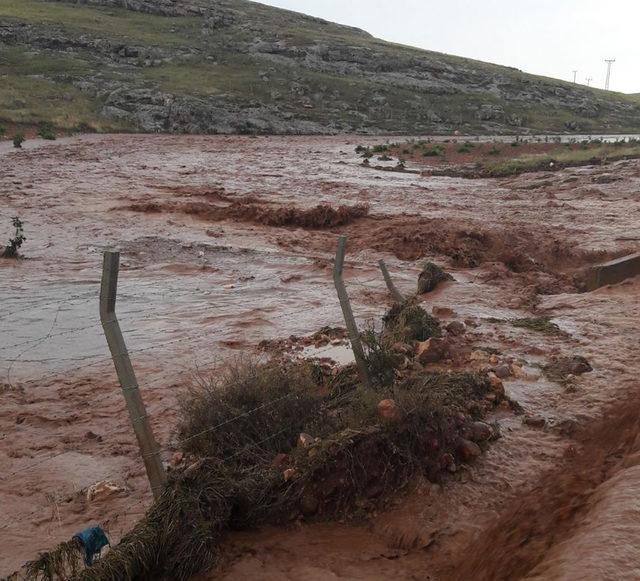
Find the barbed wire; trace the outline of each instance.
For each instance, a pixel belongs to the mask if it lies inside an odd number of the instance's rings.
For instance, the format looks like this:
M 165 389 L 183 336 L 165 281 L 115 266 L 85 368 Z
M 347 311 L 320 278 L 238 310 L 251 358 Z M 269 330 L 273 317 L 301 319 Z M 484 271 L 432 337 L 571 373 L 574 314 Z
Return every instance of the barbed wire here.
M 214 426 L 206 429 L 201 433 L 196 434 L 184 441 L 189 441 L 206 433 L 212 432 L 216 431 L 222 427 L 240 419 L 248 416 L 255 412 L 285 400 L 295 395 L 295 393 L 291 393 L 256 407 L 230 419 L 217 426 Z M 0 477 L 0 482 L 4 481 L 16 475 L 68 453 L 74 452 L 76 450 L 63 450 L 58 452 L 41 456 L 37 458 L 32 462 L 6 475 Z M 122 426 L 99 435 L 103 439 L 122 430 Z M 336 345 L 331 345 L 324 348 L 321 348 L 316 351 L 316 355 L 335 349 Z M 97 400 L 92 401 L 93 406 L 114 394 L 110 393 Z M 141 420 L 148 416 L 142 416 L 131 420 L 131 423 Z M 162 413 L 169 410 L 171 408 L 166 408 L 158 413 Z M 209 363 L 217 361 L 219 359 L 212 359 Z

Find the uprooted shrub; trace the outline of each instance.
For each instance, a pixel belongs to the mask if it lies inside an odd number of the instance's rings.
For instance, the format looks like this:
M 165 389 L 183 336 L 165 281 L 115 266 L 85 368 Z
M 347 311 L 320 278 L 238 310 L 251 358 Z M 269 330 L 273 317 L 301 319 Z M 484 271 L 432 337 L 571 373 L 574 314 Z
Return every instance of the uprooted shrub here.
M 413 341 L 424 341 L 430 338 L 441 336 L 440 324 L 438 320 L 430 315 L 421 307 L 410 302 L 396 304 L 384 315 L 383 320 L 384 328 L 381 336 L 387 345 L 391 345 L 397 342 L 409 343 Z
M 19 258 L 19 250 L 26 239 L 24 235 L 23 223 L 19 217 L 12 217 L 12 224 L 15 229 L 14 236 L 10 239 L 8 244 L 0 255 L 5 258 Z
M 431 292 L 442 282 L 453 280 L 452 276 L 444 271 L 441 267 L 432 262 L 426 262 L 418 278 L 418 285 L 417 294 L 425 294 Z
M 319 394 L 313 366 L 305 362 L 292 363 L 276 362 L 261 364 L 251 359 L 238 359 L 231 362 L 226 369 L 216 376 L 198 379 L 180 400 L 180 413 L 179 438 L 184 450 L 197 455 L 225 459 L 234 454 L 235 462 L 250 463 L 267 454 L 289 449 L 305 426 L 317 414 L 321 398 Z M 281 426 L 284 431 L 259 446 L 255 446 L 274 426 Z

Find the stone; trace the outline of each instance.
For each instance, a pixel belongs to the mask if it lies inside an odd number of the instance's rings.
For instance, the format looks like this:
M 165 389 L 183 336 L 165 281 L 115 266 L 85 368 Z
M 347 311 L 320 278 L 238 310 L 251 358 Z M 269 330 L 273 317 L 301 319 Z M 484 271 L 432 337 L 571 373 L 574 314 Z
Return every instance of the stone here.
M 172 456 L 171 463 L 174 467 L 182 463 L 184 459 L 184 453 L 179 451 L 175 452 Z
M 437 317 L 445 318 L 454 316 L 455 314 L 454 310 L 448 307 L 434 306 L 432 308 L 432 314 Z
M 377 411 L 378 417 L 384 420 L 389 421 L 398 421 L 402 419 L 402 412 L 393 399 L 386 399 L 379 402 L 377 406 Z
M 534 428 L 542 428 L 546 426 L 546 421 L 544 417 L 535 415 L 534 416 L 530 416 L 526 415 L 523 419 L 524 424 Z
M 492 426 L 484 422 L 476 421 L 467 426 L 466 431 L 469 440 L 473 442 L 484 442 L 492 439 L 495 435 L 494 430 Z
M 493 393 L 501 398 L 505 397 L 505 390 L 504 385 L 501 379 L 497 377 L 495 373 L 489 371 L 488 376 L 489 380 L 491 389 Z
M 457 451 L 459 456 L 463 462 L 470 462 L 474 460 L 482 454 L 482 450 L 476 443 L 466 439 L 461 438 L 459 442 Z
M 315 495 L 312 491 L 306 490 L 302 495 L 299 502 L 299 507 L 301 511 L 304 516 L 310 516 L 316 513 L 319 507 L 319 501 Z
M 290 464 L 291 460 L 290 454 L 282 453 L 278 453 L 273 459 L 271 463 L 272 467 L 277 469 L 281 469 Z
M 298 446 L 304 448 L 308 448 L 312 445 L 314 444 L 315 440 L 313 437 L 308 434 L 304 433 L 299 434 L 298 442 Z
M 283 472 L 284 481 L 287 482 L 293 478 L 297 475 L 297 470 L 294 468 L 289 468 Z
M 511 376 L 511 370 L 509 366 L 507 365 L 500 365 L 495 367 L 494 372 L 497 377 L 501 379 L 505 379 Z
M 416 359 L 423 365 L 437 362 L 445 358 L 447 354 L 449 346 L 447 340 L 436 338 L 431 338 L 426 341 L 418 342 L 416 352 Z
M 448 470 L 455 473 L 456 468 L 455 464 L 455 460 L 452 454 L 448 453 L 444 453 L 440 458 L 440 466 L 442 470 Z M 452 469 L 453 466 L 453 471 Z
M 460 321 L 453 321 L 447 325 L 446 329 L 449 334 L 453 336 L 463 336 L 466 332 L 466 328 L 465 324 Z

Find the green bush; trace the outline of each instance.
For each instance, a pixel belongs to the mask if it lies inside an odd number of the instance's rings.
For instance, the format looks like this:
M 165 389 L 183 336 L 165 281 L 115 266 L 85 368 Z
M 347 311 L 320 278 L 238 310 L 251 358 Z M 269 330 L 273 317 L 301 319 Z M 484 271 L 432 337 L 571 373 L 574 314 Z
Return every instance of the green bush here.
M 6 258 L 19 258 L 19 250 L 26 239 L 24 235 L 23 224 L 19 217 L 12 217 L 12 224 L 15 229 L 14 237 L 10 239 L 8 244 L 1 255 Z
M 46 140 L 56 140 L 56 135 L 53 126 L 49 123 L 46 122 L 39 125 L 38 136 Z
M 25 138 L 24 134 L 19 132 L 14 135 L 13 140 L 13 144 L 15 148 L 21 148 L 22 144 L 25 140 Z
M 444 146 L 440 145 L 435 145 L 432 147 L 424 150 L 423 155 L 425 157 L 437 157 L 444 156 L 445 152 Z

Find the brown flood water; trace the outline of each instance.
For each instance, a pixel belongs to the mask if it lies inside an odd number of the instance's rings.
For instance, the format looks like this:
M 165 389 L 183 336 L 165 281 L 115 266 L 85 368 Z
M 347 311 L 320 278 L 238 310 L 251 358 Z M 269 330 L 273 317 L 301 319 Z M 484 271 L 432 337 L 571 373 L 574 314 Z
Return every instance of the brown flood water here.
M 450 307 L 456 319 L 476 322 L 469 339 L 521 361 L 524 372 L 505 381 L 507 392 L 530 414 L 546 418 L 545 429 L 529 427 L 511 413 L 496 413 L 502 436 L 479 461 L 436 484 L 418 482 L 365 523 L 297 524 L 289 530 L 232 533 L 218 579 L 639 579 L 640 507 L 633 494 L 640 484 L 636 423 L 624 414 L 637 400 L 637 357 L 640 280 L 586 294 L 577 294 L 571 277 L 578 266 L 634 249 L 640 239 L 640 161 L 494 180 L 422 177 L 411 173 L 380 172 L 361 167 L 354 146 L 379 142 L 375 138 L 134 136 L 85 136 L 15 152 L 0 145 L 0 236 L 7 238 L 13 214 L 24 219 L 27 238 L 23 261 L 0 260 L 0 507 L 0 576 L 90 524 L 102 523 L 116 542 L 150 505 L 150 495 L 96 313 L 102 249 L 115 245 L 122 250 L 118 312 L 165 461 L 172 459 L 177 395 L 198 368 L 205 371 L 226 357 L 256 349 L 260 340 L 310 334 L 325 326 L 343 323 L 330 276 L 337 234 L 349 235 L 346 275 L 356 317 L 361 323 L 382 313 L 390 302 L 375 263 L 384 257 L 401 291 L 411 293 L 423 258 L 445 264 L 456 279 L 425 298 L 425 307 Z M 369 205 L 369 216 L 326 229 L 265 225 L 252 207 L 250 215 L 202 212 L 202 206 L 248 203 L 260 208 Z M 595 369 L 567 387 L 547 380 L 539 368 L 555 355 L 584 355 Z M 497 322 L 533 313 L 551 316 L 570 336 L 551 336 Z M 86 488 L 107 479 L 122 488 L 111 496 L 87 500 Z

